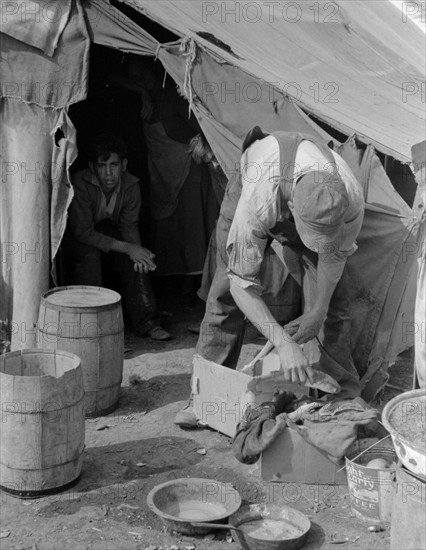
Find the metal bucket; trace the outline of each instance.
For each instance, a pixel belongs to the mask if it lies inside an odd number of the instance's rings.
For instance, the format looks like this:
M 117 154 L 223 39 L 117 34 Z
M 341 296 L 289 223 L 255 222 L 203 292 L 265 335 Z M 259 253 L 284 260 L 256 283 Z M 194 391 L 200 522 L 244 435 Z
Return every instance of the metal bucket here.
M 403 548 L 406 550 L 417 550 L 426 548 L 426 483 L 414 476 L 400 464 L 396 468 L 396 492 L 393 502 L 393 516 L 395 519 L 391 524 L 391 550 L 399 550 Z
M 376 446 L 369 451 L 367 451 L 355 461 L 351 460 L 346 457 L 346 468 L 352 511 L 355 516 L 372 524 L 378 524 L 391 521 L 392 505 L 395 492 L 394 482 L 395 478 L 395 464 L 397 457 L 395 451 L 390 448 Z M 392 465 L 390 468 L 380 469 L 370 468 L 366 466 L 371 460 L 377 458 L 384 458 Z
M 397 396 L 387 403 L 382 412 L 382 420 L 384 427 L 388 430 L 391 435 L 398 457 L 404 466 L 415 475 L 422 477 L 426 482 L 426 450 L 424 440 L 418 439 L 412 434 L 409 440 L 406 435 L 400 433 L 401 427 L 412 427 L 416 419 L 419 424 L 420 433 L 425 431 L 426 405 L 426 389 L 420 389 L 405 392 Z M 399 409 L 402 423 L 399 427 L 395 427 L 392 417 Z

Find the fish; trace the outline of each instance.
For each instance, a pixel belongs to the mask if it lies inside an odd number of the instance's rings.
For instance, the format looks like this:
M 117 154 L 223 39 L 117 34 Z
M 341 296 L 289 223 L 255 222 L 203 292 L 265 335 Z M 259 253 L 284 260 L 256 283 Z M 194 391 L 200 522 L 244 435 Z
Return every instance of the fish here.
M 272 343 L 268 341 L 262 350 L 257 354 L 255 358 L 241 369 L 241 372 L 252 377 L 252 379 L 248 384 L 248 390 L 254 393 L 259 393 L 271 391 L 275 389 L 285 389 L 288 391 L 297 391 L 297 388 L 306 387 L 316 389 L 331 394 L 335 394 L 339 392 L 341 388 L 337 381 L 329 375 L 319 370 L 312 367 L 313 372 L 310 380 L 306 380 L 304 384 L 287 381 L 284 380 L 284 376 L 279 357 Z M 268 372 L 264 374 L 256 374 L 259 372 L 265 372 L 265 368 Z
M 285 389 L 286 386 L 292 386 L 293 391 L 295 386 L 312 388 L 331 394 L 335 394 L 339 392 L 341 388 L 336 380 L 324 372 L 317 370 L 313 370 L 310 380 L 306 380 L 304 384 L 300 382 L 289 382 L 284 379 L 284 373 L 282 369 L 265 374 L 252 377 L 247 386 L 248 391 L 252 391 L 254 393 L 261 393 L 274 390 L 275 389 Z

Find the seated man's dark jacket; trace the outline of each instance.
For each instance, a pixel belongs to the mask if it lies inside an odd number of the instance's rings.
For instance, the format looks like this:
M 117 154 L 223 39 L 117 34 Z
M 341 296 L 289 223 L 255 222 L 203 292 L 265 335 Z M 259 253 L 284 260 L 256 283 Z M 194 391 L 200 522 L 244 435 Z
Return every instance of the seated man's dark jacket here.
M 114 241 L 113 238 L 96 231 L 95 225 L 106 218 L 98 215 L 102 197 L 102 191 L 94 175 L 90 170 L 86 169 L 75 174 L 72 179 L 75 194 L 69 210 L 69 227 L 74 238 L 83 243 L 96 248 L 104 252 L 109 252 Z M 112 213 L 111 221 L 118 229 L 123 241 L 140 245 L 139 224 L 139 218 L 141 203 L 141 198 L 138 179 L 129 173 L 124 172 L 114 209 Z

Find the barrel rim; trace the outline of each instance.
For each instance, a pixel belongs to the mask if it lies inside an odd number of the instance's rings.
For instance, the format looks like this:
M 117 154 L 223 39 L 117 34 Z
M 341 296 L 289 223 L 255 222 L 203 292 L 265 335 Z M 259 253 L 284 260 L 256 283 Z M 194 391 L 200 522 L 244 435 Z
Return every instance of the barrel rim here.
M 104 287 L 89 285 L 69 285 L 65 286 L 55 287 L 47 291 L 41 295 L 40 302 L 42 305 L 48 304 L 50 309 L 65 311 L 64 310 L 75 312 L 88 312 L 86 311 L 94 312 L 105 311 L 110 309 L 114 309 L 117 305 L 121 305 L 121 295 L 115 291 Z M 97 305 L 89 306 L 91 305 L 72 306 L 52 303 L 48 300 L 49 296 L 64 290 L 71 290 L 74 289 L 93 289 L 107 291 L 115 300 L 110 303 L 102 305 Z
M 7 358 L 33 354 L 36 355 L 57 355 L 71 359 L 76 363 L 73 369 L 68 370 L 64 373 L 74 370 L 82 369 L 81 364 L 81 360 L 79 356 L 73 353 L 64 350 L 56 349 L 32 348 L 24 348 L 24 349 L 12 351 L 4 354 L 0 355 L 0 364 L 3 363 L 4 365 Z M 52 377 L 52 375 L 44 374 L 40 376 L 26 376 L 21 378 L 39 380 L 48 377 Z M 19 376 L 3 372 L 0 368 L 0 376 L 14 377 Z
M 62 485 L 42 490 L 21 490 L 13 489 L 3 485 L 0 485 L 0 491 L 22 499 L 32 499 L 55 494 L 65 491 L 77 485 L 80 480 L 82 476 L 82 472 L 80 467 L 80 470 L 76 477 L 70 481 Z

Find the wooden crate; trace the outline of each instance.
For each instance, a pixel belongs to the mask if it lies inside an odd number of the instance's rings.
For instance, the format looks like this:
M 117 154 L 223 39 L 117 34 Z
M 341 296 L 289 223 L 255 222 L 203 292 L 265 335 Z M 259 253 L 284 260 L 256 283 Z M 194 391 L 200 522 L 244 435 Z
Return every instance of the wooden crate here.
M 248 404 L 259 404 L 272 400 L 274 389 L 271 383 L 259 384 L 255 392 L 247 391 L 247 384 L 252 380 L 250 376 L 207 360 L 196 354 L 193 361 L 192 391 L 194 398 L 194 409 L 199 422 L 231 437 L 235 436 L 236 426 L 240 421 Z M 275 359 L 267 357 L 263 361 L 259 361 L 255 370 L 256 375 L 269 373 L 277 368 Z M 288 384 L 279 388 L 299 395 L 308 394 L 308 388 L 303 388 L 298 385 Z

